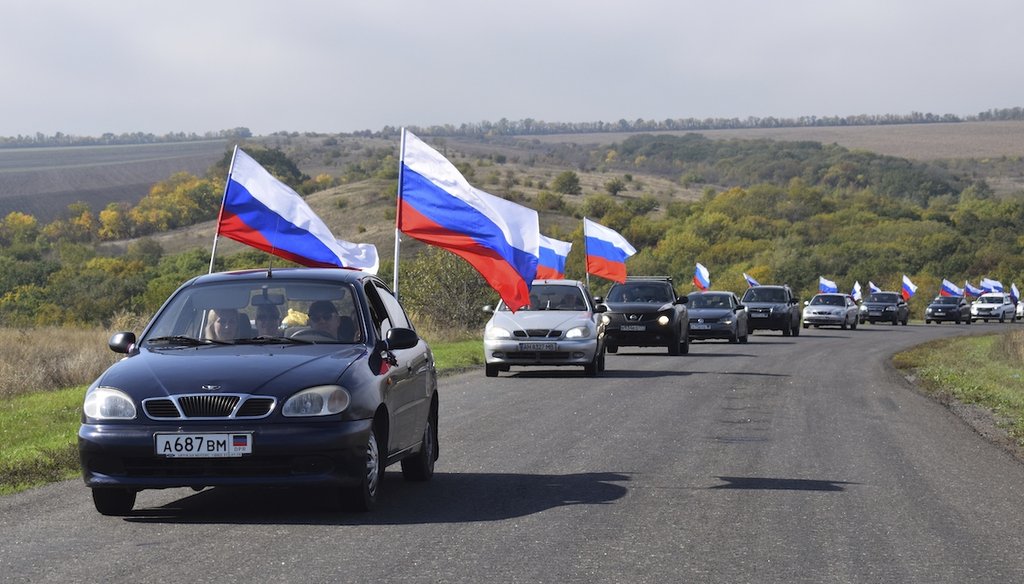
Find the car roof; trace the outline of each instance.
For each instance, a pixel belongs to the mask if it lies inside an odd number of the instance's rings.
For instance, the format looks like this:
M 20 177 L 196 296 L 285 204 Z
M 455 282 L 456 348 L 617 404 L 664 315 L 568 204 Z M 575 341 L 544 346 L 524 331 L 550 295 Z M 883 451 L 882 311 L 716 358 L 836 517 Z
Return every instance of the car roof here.
M 217 282 L 229 282 L 271 280 L 275 278 L 284 278 L 317 281 L 334 281 L 346 283 L 350 283 L 376 277 L 366 272 L 352 269 L 338 268 L 284 268 L 272 269 L 268 268 L 222 272 L 202 275 L 194 278 L 187 284 L 203 284 Z
M 582 282 L 578 280 L 558 279 L 544 279 L 540 280 L 533 280 L 532 285 L 542 284 L 545 285 L 584 287 Z

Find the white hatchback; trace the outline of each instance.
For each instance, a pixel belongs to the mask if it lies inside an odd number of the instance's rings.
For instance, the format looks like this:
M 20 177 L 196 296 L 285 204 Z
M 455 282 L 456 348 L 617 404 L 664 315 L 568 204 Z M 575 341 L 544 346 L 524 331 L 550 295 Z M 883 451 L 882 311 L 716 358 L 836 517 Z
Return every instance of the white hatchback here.
M 1015 322 L 1018 314 L 1010 296 L 1002 293 L 985 293 L 972 303 L 971 308 L 971 315 L 974 322 L 980 320 L 987 322 L 990 320 L 997 320 L 1004 323 L 1008 318 L 1011 322 Z

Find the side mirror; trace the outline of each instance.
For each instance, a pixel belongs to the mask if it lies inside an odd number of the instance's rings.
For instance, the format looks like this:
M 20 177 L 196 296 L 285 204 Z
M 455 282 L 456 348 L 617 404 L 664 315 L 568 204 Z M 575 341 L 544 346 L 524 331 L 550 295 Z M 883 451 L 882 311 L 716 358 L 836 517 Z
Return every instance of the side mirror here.
M 137 340 L 135 334 L 132 332 L 119 332 L 112 335 L 108 342 L 108 346 L 113 352 L 125 354 L 129 353 L 134 346 Z
M 492 313 L 496 310 L 490 305 L 486 305 L 482 307 L 482 312 L 487 313 Z
M 595 304 L 603 304 L 604 302 L 604 297 L 600 296 L 595 296 L 594 295 L 593 300 Z
M 606 305 L 602 304 L 597 304 L 594 308 L 594 313 L 597 314 L 607 312 L 608 308 Z
M 687 296 L 679 296 L 681 297 L 677 297 L 675 304 L 687 304 L 689 300 Z
M 746 310 L 746 309 L 745 305 L 741 304 L 737 304 L 735 308 L 736 311 L 742 311 Z
M 411 329 L 398 327 L 388 330 L 385 336 L 385 340 L 388 350 L 394 350 L 409 349 L 415 347 L 419 340 L 417 333 Z

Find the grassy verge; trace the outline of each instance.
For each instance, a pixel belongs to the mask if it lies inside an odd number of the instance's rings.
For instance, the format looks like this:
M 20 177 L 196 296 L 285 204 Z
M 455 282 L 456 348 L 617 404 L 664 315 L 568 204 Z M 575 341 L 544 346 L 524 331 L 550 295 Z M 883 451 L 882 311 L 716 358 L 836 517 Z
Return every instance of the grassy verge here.
M 82 402 L 86 386 L 78 386 L 56 391 L 39 391 L 0 398 L 0 495 L 12 493 L 50 482 L 75 477 L 80 473 L 77 450 L 77 436 Z M 482 340 L 474 339 L 462 341 L 431 343 L 439 373 L 444 375 L 481 365 L 483 361 Z
M 983 336 L 961 337 L 936 340 L 894 356 L 893 361 L 898 368 L 913 370 L 922 388 L 940 399 L 952 398 L 963 403 L 978 405 L 993 412 L 998 425 L 1010 435 L 1019 445 L 1024 446 L 1024 331 L 1014 331 L 1006 334 Z

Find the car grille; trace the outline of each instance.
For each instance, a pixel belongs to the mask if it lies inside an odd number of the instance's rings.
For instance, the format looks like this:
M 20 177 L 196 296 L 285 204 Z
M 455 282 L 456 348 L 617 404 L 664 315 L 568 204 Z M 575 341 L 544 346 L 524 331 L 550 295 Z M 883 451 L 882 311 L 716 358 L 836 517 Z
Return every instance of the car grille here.
M 267 417 L 274 410 L 276 399 L 268 397 L 258 397 L 241 394 L 196 394 L 190 395 L 172 396 L 168 398 L 154 398 L 142 401 L 145 414 L 152 419 L 164 420 L 181 419 L 253 419 Z
M 525 330 L 517 330 L 513 332 L 514 336 L 518 338 L 560 338 L 563 331 L 551 329 L 527 329 Z

